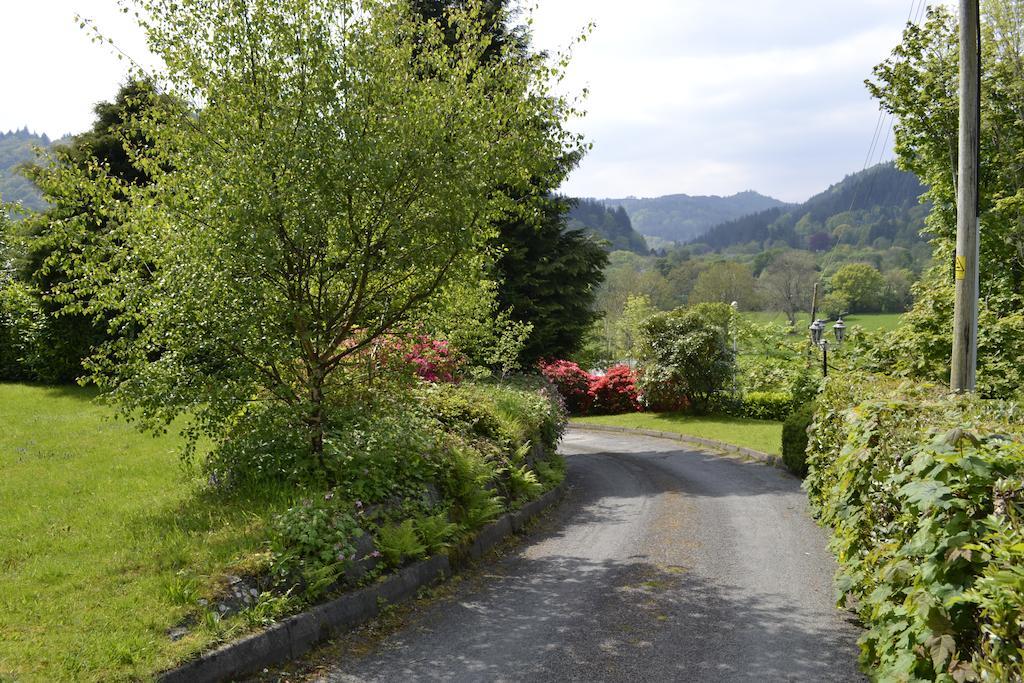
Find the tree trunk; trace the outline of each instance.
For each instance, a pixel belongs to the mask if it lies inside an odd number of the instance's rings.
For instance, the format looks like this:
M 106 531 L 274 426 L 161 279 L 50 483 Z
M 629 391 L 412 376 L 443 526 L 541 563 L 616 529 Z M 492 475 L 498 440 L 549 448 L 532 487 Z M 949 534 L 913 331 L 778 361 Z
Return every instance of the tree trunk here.
M 324 454 L 324 413 L 323 404 L 324 400 L 323 387 L 325 376 L 324 369 L 319 365 L 315 365 L 313 371 L 310 384 L 310 410 L 307 420 L 310 432 L 310 441 L 311 453 L 316 459 L 322 473 L 330 485 L 333 485 L 333 476 L 327 469 Z

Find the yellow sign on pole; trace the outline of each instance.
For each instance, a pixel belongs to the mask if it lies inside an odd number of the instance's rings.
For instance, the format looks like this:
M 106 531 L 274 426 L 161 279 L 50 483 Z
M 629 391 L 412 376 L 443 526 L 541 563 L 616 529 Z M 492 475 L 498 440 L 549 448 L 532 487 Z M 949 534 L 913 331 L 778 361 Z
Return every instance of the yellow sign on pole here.
M 956 280 L 964 280 L 966 276 L 966 262 L 965 257 L 957 254 L 955 262 L 955 276 Z

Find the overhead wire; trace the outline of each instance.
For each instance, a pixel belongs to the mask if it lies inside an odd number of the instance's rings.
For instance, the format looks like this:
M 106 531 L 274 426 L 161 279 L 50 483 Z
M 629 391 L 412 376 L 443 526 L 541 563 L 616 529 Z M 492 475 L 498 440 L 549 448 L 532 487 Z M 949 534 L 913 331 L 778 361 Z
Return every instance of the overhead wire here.
M 885 155 L 889 140 L 893 132 L 894 114 L 890 113 L 888 117 L 888 125 L 882 127 L 885 120 L 885 112 L 880 105 L 874 132 L 861 172 L 866 171 L 870 165 L 880 164 Z M 915 25 L 920 23 L 928 6 L 928 0 L 911 0 L 910 6 L 905 23 L 905 27 L 913 21 Z M 835 259 L 834 251 L 830 250 L 826 255 L 821 266 L 821 273 L 825 272 Z M 875 184 L 878 174 L 874 173 L 869 180 L 865 201 L 869 200 L 873 194 Z M 854 189 L 848 212 L 853 211 L 857 201 L 860 197 L 859 184 Z M 878 160 L 875 164 L 871 164 L 871 160 L 875 157 L 876 150 L 878 154 Z M 878 144 L 884 129 L 885 135 L 881 144 Z

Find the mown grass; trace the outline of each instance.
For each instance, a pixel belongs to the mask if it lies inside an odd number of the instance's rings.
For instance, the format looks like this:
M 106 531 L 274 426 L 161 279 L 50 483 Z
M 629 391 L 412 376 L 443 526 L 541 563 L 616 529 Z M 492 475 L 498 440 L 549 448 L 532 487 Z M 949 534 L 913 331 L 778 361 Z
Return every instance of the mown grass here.
M 290 492 L 264 492 L 253 500 L 217 498 L 204 493 L 200 481 L 185 471 L 177 455 L 183 441 L 175 434 L 151 437 L 112 417 L 112 410 L 93 401 L 93 392 L 78 388 L 45 388 L 13 384 L 0 384 L 0 680 L 34 681 L 146 679 L 223 637 L 223 627 L 211 619 L 175 643 L 166 632 L 196 608 L 196 598 L 212 590 L 220 577 L 260 551 L 270 515 L 290 503 Z
M 844 317 L 844 322 L 851 327 L 857 325 L 870 332 L 894 330 L 898 324 L 902 314 L 896 313 L 873 313 L 871 314 L 854 314 Z M 765 311 L 743 312 L 744 316 L 759 323 L 772 322 L 782 324 L 787 324 L 788 320 L 785 314 L 781 312 Z M 806 314 L 797 317 L 796 327 L 802 333 L 807 329 L 810 323 L 810 317 Z
M 571 419 L 573 423 L 582 424 L 586 423 L 672 432 L 719 441 L 777 455 L 781 453 L 782 423 L 725 416 L 697 416 L 675 413 L 632 413 L 619 415 L 578 417 Z

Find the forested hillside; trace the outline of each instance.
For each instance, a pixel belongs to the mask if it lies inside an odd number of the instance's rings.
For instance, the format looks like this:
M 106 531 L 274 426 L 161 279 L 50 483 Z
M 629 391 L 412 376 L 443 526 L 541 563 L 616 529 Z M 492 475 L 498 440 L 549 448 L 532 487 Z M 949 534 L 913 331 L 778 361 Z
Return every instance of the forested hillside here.
M 682 243 L 700 236 L 715 225 L 774 207 L 785 206 L 783 202 L 752 191 L 745 191 L 728 197 L 712 196 L 691 196 L 682 194 L 651 198 L 641 198 L 603 199 L 599 201 L 607 206 L 624 208 L 631 220 L 634 228 L 640 233 Z
M 923 241 L 920 233 L 929 208 L 918 201 L 926 189 L 913 174 L 901 171 L 889 162 L 849 176 L 802 204 L 789 209 L 776 207 L 715 226 L 706 234 L 691 240 L 719 251 L 745 245 L 752 251 L 781 246 L 818 251 L 825 251 L 839 244 L 884 249 L 894 246 L 909 248 Z
M 588 199 L 573 200 L 573 205 L 568 214 L 568 229 L 581 229 L 609 243 L 609 251 L 621 250 L 644 254 L 648 252 L 648 247 L 642 235 L 635 230 L 627 213 L 622 207 L 608 208 L 599 201 Z
M 37 210 L 45 208 L 39 193 L 32 183 L 17 170 L 21 165 L 35 160 L 34 147 L 39 146 L 47 147 L 52 143 L 46 135 L 39 136 L 25 129 L 0 133 L 0 200 L 13 203 L 20 202 L 26 207 Z

